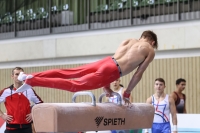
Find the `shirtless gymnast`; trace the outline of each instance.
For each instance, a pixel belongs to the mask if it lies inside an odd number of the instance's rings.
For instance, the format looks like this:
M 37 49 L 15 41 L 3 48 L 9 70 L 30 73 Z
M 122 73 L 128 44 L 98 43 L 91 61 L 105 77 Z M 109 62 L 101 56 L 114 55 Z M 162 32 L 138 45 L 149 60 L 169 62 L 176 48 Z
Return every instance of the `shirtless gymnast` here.
M 137 68 L 137 70 L 130 81 L 128 86 L 126 90 L 123 95 L 123 99 L 125 100 L 125 104 L 130 104 L 129 100 L 130 94 L 133 89 L 137 84 L 140 80 L 144 72 L 150 63 L 154 58 L 155 53 L 153 49 L 157 49 L 158 45 L 157 41 L 157 37 L 155 33 L 151 31 L 144 31 L 141 36 L 139 40 L 135 39 L 129 39 L 122 42 L 115 53 L 112 57 L 107 57 L 96 62 L 84 65 L 76 68 L 68 69 L 54 69 L 36 73 L 30 74 L 24 74 L 23 72 L 18 76 L 18 80 L 22 81 L 25 80 L 25 83 L 21 87 L 16 90 L 16 92 L 22 92 L 31 87 L 37 86 L 55 88 L 65 90 L 72 92 L 87 90 L 91 90 L 103 87 L 105 92 L 107 93 L 107 96 L 111 96 L 112 91 L 110 88 L 110 83 L 119 78 L 123 76 L 128 74 Z M 75 77 L 77 79 L 71 79 Z

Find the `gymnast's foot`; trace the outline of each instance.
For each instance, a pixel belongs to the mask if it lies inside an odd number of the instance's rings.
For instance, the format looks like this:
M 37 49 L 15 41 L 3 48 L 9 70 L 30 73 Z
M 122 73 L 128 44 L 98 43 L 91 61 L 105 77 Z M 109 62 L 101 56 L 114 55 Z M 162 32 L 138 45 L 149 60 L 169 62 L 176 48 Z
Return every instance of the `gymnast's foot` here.
M 25 72 L 20 72 L 19 77 L 18 75 L 18 80 L 21 81 L 26 81 L 24 80 L 29 79 L 33 78 L 33 75 L 28 75 L 23 73 Z
M 25 83 L 15 91 L 16 93 L 23 92 L 33 87 Z
M 26 79 L 27 75 L 25 74 L 23 73 L 25 72 L 20 72 L 19 77 L 18 75 L 18 80 L 21 81 L 27 80 Z

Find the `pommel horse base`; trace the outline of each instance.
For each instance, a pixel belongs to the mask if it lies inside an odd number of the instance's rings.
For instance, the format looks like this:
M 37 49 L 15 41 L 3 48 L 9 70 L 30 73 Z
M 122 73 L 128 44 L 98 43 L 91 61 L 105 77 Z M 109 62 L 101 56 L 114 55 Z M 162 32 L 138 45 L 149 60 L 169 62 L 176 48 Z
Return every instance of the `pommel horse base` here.
M 94 95 L 90 92 L 78 92 L 74 94 L 73 99 L 72 99 L 74 103 L 45 103 L 39 104 L 34 106 L 32 110 L 32 114 L 34 125 L 36 132 L 71 132 L 92 131 L 113 130 L 132 129 L 151 128 L 153 120 L 154 114 L 154 108 L 152 105 L 143 103 L 134 103 L 131 109 L 121 104 L 121 96 L 117 93 L 113 93 L 114 95 L 118 95 L 118 99 L 119 103 L 117 104 L 111 103 L 96 103 Z M 80 95 L 84 95 L 87 94 L 92 97 L 92 103 L 75 103 L 76 96 Z M 102 98 L 105 94 L 100 96 L 99 101 L 101 102 Z

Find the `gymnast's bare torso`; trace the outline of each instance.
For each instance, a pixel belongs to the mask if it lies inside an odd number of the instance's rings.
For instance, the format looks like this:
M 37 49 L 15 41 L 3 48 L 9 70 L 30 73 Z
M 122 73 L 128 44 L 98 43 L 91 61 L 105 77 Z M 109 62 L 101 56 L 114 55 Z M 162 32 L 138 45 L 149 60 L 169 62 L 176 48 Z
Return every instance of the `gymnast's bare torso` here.
M 149 64 L 153 58 L 154 58 L 155 53 L 154 52 L 154 48 L 148 43 L 146 39 L 141 38 L 140 40 L 134 39 L 130 39 L 123 42 L 116 51 L 113 57 L 115 58 L 115 59 L 118 63 L 121 69 L 122 75 L 123 76 L 128 74 L 138 67 L 139 66 L 146 60 L 144 59 L 149 59 Z M 148 65 L 147 63 L 146 65 Z
M 137 84 L 141 79 L 144 72 L 150 63 L 154 58 L 155 54 L 154 50 L 155 46 L 155 41 L 144 37 L 141 37 L 139 40 L 135 39 L 129 39 L 123 42 L 119 47 L 113 56 L 117 62 L 121 70 L 121 76 L 127 75 L 135 69 L 137 68 L 136 72 L 133 75 L 129 83 L 127 88 L 124 92 L 123 97 L 124 101 L 129 105 L 131 104 L 129 100 L 130 94 L 131 92 Z M 106 88 L 105 86 L 104 90 L 107 94 L 107 96 L 110 96 L 112 94 L 112 90 L 110 88 Z

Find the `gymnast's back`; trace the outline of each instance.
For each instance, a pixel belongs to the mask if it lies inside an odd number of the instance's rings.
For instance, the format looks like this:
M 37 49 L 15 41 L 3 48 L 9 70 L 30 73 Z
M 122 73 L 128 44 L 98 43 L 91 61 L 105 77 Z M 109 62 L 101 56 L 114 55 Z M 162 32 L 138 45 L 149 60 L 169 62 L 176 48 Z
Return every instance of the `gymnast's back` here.
M 155 54 L 154 49 L 151 44 L 151 40 L 150 42 L 147 38 L 140 38 L 139 40 L 135 39 L 129 39 L 122 42 L 118 48 L 113 56 L 118 63 L 120 67 L 122 72 L 122 76 L 123 76 L 129 73 L 139 66 L 140 66 L 141 62 L 142 63 L 147 59 L 145 58 L 150 58 L 151 60 L 153 59 Z

